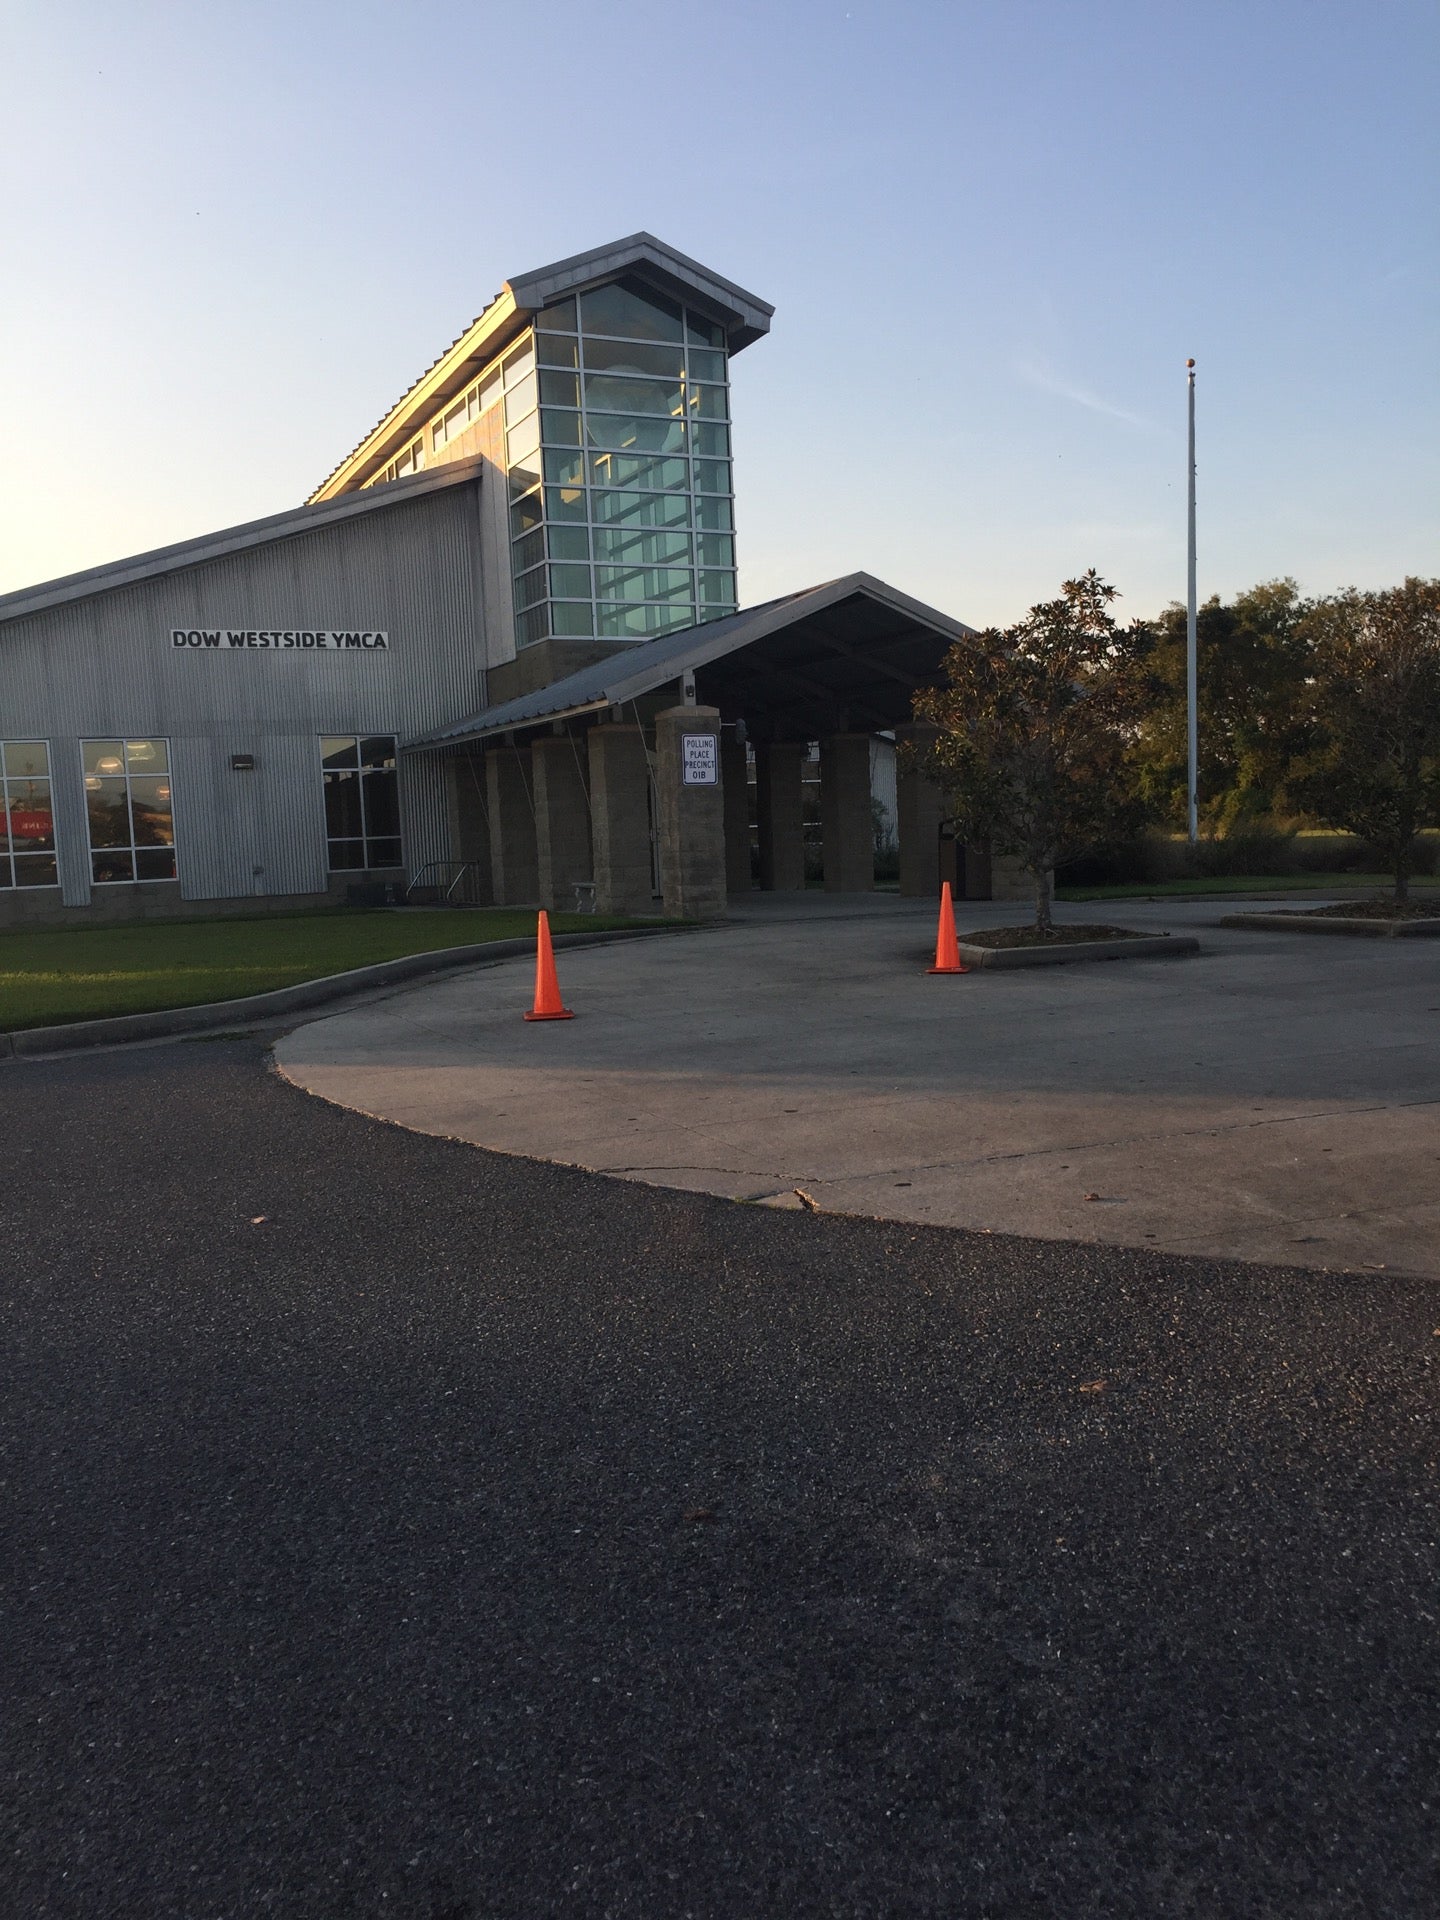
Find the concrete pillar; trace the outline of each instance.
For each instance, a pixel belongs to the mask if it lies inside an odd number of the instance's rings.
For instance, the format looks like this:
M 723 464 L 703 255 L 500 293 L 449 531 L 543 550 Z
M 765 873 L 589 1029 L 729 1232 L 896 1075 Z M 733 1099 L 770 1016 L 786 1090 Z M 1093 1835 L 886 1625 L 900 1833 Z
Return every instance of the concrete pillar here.
M 487 748 L 485 758 L 492 882 L 497 905 L 534 905 L 539 897 L 538 867 L 529 751 L 512 747 L 494 746 Z
M 897 826 L 900 854 L 900 894 L 907 897 L 928 897 L 937 893 L 942 879 L 953 877 L 940 871 L 939 828 L 948 811 L 942 790 L 913 762 L 909 748 L 921 751 L 936 736 L 934 727 L 917 724 L 897 727 Z
M 648 762 L 642 728 L 634 725 L 600 724 L 589 729 L 588 744 L 596 909 L 600 913 L 647 914 L 654 910 Z
M 454 898 L 467 905 L 490 905 L 494 899 L 491 875 L 491 853 L 487 818 L 488 808 L 483 760 L 479 747 L 465 746 L 450 751 L 445 758 L 448 822 L 452 859 L 474 864 L 460 879 Z
M 803 890 L 805 882 L 801 776 L 807 750 L 803 744 L 786 742 L 756 746 L 758 840 L 761 890 L 769 891 Z
M 530 745 L 534 794 L 539 903 L 550 911 L 576 911 L 575 882 L 590 882 L 593 876 L 589 798 L 583 771 L 585 764 L 583 743 L 568 736 L 549 735 L 536 738 Z
M 853 733 L 832 735 L 821 742 L 821 802 L 824 884 L 827 891 L 851 892 L 874 889 L 874 848 L 871 804 L 869 735 Z
M 752 889 L 750 813 L 747 752 L 744 744 L 730 735 L 722 735 L 721 760 L 724 797 L 724 819 L 727 893 L 730 898 L 742 897 Z
M 724 912 L 727 901 L 723 790 L 719 749 L 720 721 L 718 709 L 706 706 L 683 706 L 662 711 L 656 716 L 656 780 L 661 880 L 665 915 L 704 919 Z M 683 742 L 686 736 L 709 735 L 714 741 L 715 782 L 700 784 L 684 782 L 685 750 Z

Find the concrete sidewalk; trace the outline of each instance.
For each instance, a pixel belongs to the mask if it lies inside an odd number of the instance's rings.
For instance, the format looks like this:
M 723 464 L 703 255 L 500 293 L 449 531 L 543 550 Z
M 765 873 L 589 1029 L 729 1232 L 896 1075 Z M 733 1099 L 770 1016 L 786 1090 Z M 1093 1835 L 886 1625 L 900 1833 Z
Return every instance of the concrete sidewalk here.
M 1314 941 L 1218 928 L 1229 901 L 1097 903 L 1059 908 L 1057 918 L 1201 933 L 1201 955 L 932 979 L 923 972 L 933 938 L 933 906 L 884 896 L 752 896 L 725 926 L 686 940 L 562 955 L 560 981 L 577 1020 L 539 1028 L 520 1021 L 532 984 L 526 962 L 446 979 L 298 1029 L 275 1050 L 282 1073 L 314 1094 L 409 1127 L 633 1179 L 798 1207 L 797 1186 L 824 1209 L 967 1228 L 1300 1264 L 1440 1274 L 1440 965 L 1427 944 Z M 960 930 L 1028 918 L 1024 904 L 965 903 Z

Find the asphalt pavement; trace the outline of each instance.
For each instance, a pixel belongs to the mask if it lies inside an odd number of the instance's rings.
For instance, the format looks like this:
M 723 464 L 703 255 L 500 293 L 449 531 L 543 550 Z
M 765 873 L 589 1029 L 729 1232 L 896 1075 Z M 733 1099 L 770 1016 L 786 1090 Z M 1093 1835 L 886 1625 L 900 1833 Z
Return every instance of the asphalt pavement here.
M 1440 1908 L 1435 1389 L 1440 1282 L 1385 1273 L 1326 1273 L 766 1208 L 618 1180 L 405 1131 L 314 1100 L 279 1079 L 254 1039 L 223 1039 L 3 1065 L 3 1786 L 5 1914 L 191 1920 L 513 1920 L 519 1916 L 978 1916 L 1011 1917 L 1423 1916 Z

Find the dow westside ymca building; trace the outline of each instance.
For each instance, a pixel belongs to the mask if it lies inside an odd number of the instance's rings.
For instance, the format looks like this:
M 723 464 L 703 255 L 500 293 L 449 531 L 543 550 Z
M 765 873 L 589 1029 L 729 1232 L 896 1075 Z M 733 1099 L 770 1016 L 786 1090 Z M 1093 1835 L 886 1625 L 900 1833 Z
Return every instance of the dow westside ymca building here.
M 0 597 L 0 926 L 302 907 L 349 895 L 623 910 L 715 913 L 736 889 L 803 886 L 802 785 L 817 759 L 825 886 L 849 891 L 873 885 L 872 745 L 907 728 L 914 688 L 933 681 L 963 625 L 860 573 L 746 609 L 738 605 L 729 361 L 768 333 L 771 306 L 645 233 L 512 279 L 299 508 Z M 915 775 L 902 775 L 897 805 L 903 887 L 929 893 L 943 871 L 940 797 Z M 989 890 L 981 860 L 955 875 L 971 894 Z

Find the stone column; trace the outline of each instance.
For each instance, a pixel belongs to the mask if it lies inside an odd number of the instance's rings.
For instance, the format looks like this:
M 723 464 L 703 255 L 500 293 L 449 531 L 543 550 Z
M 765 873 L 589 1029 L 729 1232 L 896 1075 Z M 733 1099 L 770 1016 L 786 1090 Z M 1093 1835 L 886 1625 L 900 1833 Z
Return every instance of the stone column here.
M 541 905 L 551 911 L 576 911 L 575 882 L 589 882 L 593 875 L 589 800 L 583 770 L 585 764 L 583 744 L 568 736 L 549 735 L 536 738 L 530 746 L 534 787 L 538 890 Z
M 853 733 L 832 735 L 821 742 L 821 801 L 824 884 L 827 891 L 851 892 L 874 889 L 874 848 L 871 803 L 869 735 Z
M 900 855 L 900 894 L 909 897 L 928 897 L 938 894 L 942 879 L 954 877 L 942 871 L 938 829 L 948 810 L 943 790 L 917 767 L 906 764 L 909 756 L 903 749 L 912 745 L 921 751 L 936 736 L 934 727 L 912 724 L 895 728 L 899 756 L 897 762 L 897 812 Z
M 749 894 L 752 885 L 750 815 L 747 753 L 744 744 L 728 734 L 722 736 L 721 759 L 724 800 L 724 816 L 727 894 L 731 900 Z
M 720 775 L 720 718 L 718 709 L 706 706 L 682 706 L 661 711 L 656 718 L 656 776 L 661 880 L 665 915 L 689 918 L 709 918 L 724 912 L 727 901 L 723 786 L 718 776 L 714 784 L 685 784 L 683 736 L 709 734 L 715 742 L 715 768 Z
M 485 753 L 492 883 L 496 903 L 510 906 L 535 904 L 539 895 L 538 868 L 529 751 L 512 747 L 492 746 Z
M 634 725 L 602 724 L 591 727 L 588 737 L 596 909 L 603 914 L 648 914 L 654 911 L 648 763 L 642 729 Z
M 455 898 L 465 905 L 490 905 L 494 898 L 491 877 L 491 852 L 487 818 L 488 806 L 482 753 L 478 747 L 463 746 L 445 754 L 448 821 L 452 856 L 458 861 L 473 862 L 473 870 L 460 876 Z
M 803 744 L 786 742 L 756 746 L 758 840 L 761 889 L 768 891 L 802 890 L 805 884 L 801 773 L 807 750 Z

